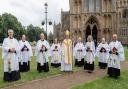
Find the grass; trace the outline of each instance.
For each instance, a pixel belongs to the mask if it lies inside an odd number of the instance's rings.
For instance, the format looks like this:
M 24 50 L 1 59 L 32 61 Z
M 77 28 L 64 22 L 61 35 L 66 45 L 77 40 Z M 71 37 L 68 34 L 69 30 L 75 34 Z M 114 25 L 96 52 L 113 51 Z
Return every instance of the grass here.
M 79 85 L 74 86 L 70 89 L 128 89 L 128 70 L 126 70 L 121 73 L 121 77 L 118 79 L 116 79 L 110 78 L 106 76 L 102 78 L 95 80 L 90 81 L 90 82 Z M 125 46 L 125 57 L 127 60 L 125 61 L 128 61 L 128 50 Z
M 21 73 L 21 80 L 20 80 L 16 82 L 10 82 L 12 83 L 4 82 L 3 79 L 3 72 L 4 74 L 3 69 L 3 61 L 1 57 L 0 60 L 0 88 L 14 85 L 23 83 L 29 81 L 37 79 L 39 79 L 52 76 L 54 75 L 63 74 L 60 70 L 60 68 L 54 68 L 50 66 L 50 71 L 47 73 L 38 73 L 36 69 L 36 64 L 35 59 L 36 58 L 32 57 L 31 66 L 31 70 L 29 72 L 25 73 Z M 104 85 L 108 83 L 112 84 L 108 81 L 111 81 L 112 83 L 116 83 L 117 82 L 113 82 L 116 80 L 111 79 L 104 77 L 105 78 L 94 81 L 94 83 L 88 83 L 88 85 L 86 87 L 88 86 L 88 88 L 83 88 L 86 84 L 80 86 L 80 88 L 77 87 L 72 89 L 99 89 L 101 88 L 92 88 L 91 87 L 89 88 L 89 86 L 94 86 L 92 85 L 96 86 L 95 84 L 96 81 L 96 84 L 98 80 L 99 81 L 101 81 L 101 84 L 99 82 L 98 82 L 99 83 L 97 84 Z M 128 76 L 128 72 L 126 72 L 128 71 L 124 72 L 121 79 L 119 79 L 123 82 L 124 80 L 124 83 L 127 78 L 128 79 L 127 77 L 125 80 L 125 76 L 126 77 Z M 127 60 L 128 58 L 128 49 L 125 48 L 126 58 Z M 72 67 L 75 68 L 72 70 L 77 71 L 81 69 L 81 68 L 76 67 Z M 0 58 L 2 54 L 1 52 L 1 48 L 0 50 Z M 97 66 L 98 61 L 96 60 L 95 64 L 96 63 Z M 110 88 L 111 89 L 116 89 L 114 88 Z M 97 85 L 97 87 L 99 86 L 100 87 L 99 85 Z M 108 88 L 106 88 L 106 89 L 110 89 Z M 126 89 L 128 88 L 123 88 Z M 112 81 L 110 80 L 114 80 Z M 102 82 L 103 80 L 103 84 Z M 127 81 L 126 83 L 128 83 Z M 119 89 L 121 89 L 120 87 Z M 102 88 L 103 89 L 103 86 Z
M 128 71 L 124 71 L 119 79 L 110 78 L 106 76 L 100 79 L 95 80 L 88 83 L 83 84 L 78 86 L 73 87 L 70 89 L 128 89 Z
M 3 61 L 1 57 L 0 60 L 0 88 L 14 85 L 23 83 L 29 81 L 37 79 L 39 79 L 47 77 L 54 76 L 52 75 L 64 74 L 64 73 L 60 71 L 60 68 L 54 68 L 50 66 L 50 71 L 47 73 L 43 72 L 45 73 L 38 73 L 38 71 L 36 69 L 36 62 L 34 57 L 32 57 L 31 65 L 30 69 L 31 68 L 29 72 L 25 73 L 21 73 L 21 80 L 14 82 L 9 82 L 11 83 L 5 82 L 3 80 L 3 72 L 4 74 L 3 69 Z M 74 67 L 73 70 L 76 71 L 80 70 L 82 68 Z M 1 48 L 0 51 L 0 58 L 1 56 L 2 52 L 1 54 Z
M 126 47 L 124 47 L 125 53 L 125 57 L 128 61 L 128 48 Z

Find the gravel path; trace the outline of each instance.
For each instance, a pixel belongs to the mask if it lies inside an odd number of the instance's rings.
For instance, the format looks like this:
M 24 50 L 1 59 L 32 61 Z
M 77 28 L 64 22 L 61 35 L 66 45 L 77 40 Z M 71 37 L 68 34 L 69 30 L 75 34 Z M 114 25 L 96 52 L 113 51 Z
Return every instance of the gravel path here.
M 92 74 L 88 74 L 86 71 L 82 70 L 77 72 L 71 73 L 67 73 L 63 75 L 53 76 L 54 77 L 44 78 L 39 80 L 28 82 L 24 84 L 16 86 L 9 87 L 7 88 L 3 88 L 6 89 L 68 89 L 72 86 L 77 85 L 88 82 L 94 80 L 98 78 L 100 78 L 106 75 L 106 70 L 101 70 L 97 68 Z M 122 69 L 126 70 L 127 68 L 128 70 L 128 63 L 126 62 L 124 63 L 122 63 Z

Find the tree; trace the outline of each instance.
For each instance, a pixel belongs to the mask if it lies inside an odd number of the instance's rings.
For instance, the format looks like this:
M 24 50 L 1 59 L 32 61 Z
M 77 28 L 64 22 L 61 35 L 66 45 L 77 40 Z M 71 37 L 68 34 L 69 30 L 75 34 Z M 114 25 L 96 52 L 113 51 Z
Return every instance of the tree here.
M 42 33 L 46 34 L 46 33 L 43 28 L 37 27 L 39 26 L 34 27 L 32 24 L 26 27 L 22 26 L 22 24 L 18 21 L 16 17 L 10 14 L 6 13 L 5 13 L 1 15 L 0 16 L 0 43 L 2 43 L 4 38 L 7 37 L 7 33 L 8 29 L 13 29 L 14 30 L 14 34 L 15 38 L 19 39 L 18 40 L 22 37 L 20 36 L 24 34 L 28 36 L 28 40 L 32 42 L 33 41 L 37 41 L 39 38 L 39 34 Z
M 10 14 L 6 13 L 4 13 L 4 15 L 3 13 L 1 17 L 0 15 L 0 31 L 2 34 L 1 35 L 0 44 L 2 42 L 5 37 L 7 37 L 7 30 L 9 29 L 13 29 L 15 33 L 14 33 L 16 38 L 19 39 L 21 34 L 22 34 L 23 28 L 20 22 L 18 21 L 16 17 Z
M 40 33 L 42 33 L 46 34 L 46 33 L 43 28 L 38 27 L 34 27 L 32 24 L 28 26 L 27 29 L 27 34 L 29 41 L 32 41 L 30 42 L 35 41 L 39 40 L 39 37 Z

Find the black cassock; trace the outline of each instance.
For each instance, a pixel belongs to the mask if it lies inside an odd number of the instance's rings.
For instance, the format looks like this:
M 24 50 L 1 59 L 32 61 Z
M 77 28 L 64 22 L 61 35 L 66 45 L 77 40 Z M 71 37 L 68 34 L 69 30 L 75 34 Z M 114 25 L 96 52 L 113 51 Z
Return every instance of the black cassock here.
M 45 61 L 44 65 L 41 65 L 41 63 L 37 62 L 37 70 L 40 72 L 45 71 L 43 72 L 48 72 L 49 70 L 49 65 L 47 61 L 46 63 L 46 58 L 43 60 Z M 47 52 L 48 50 L 43 44 L 41 49 L 40 48 L 40 53 L 42 53 L 42 54 Z M 45 48 L 44 51 L 42 48 Z
M 30 69 L 30 61 L 26 61 L 28 62 L 19 62 L 19 66 L 20 72 L 28 72 Z M 21 52 L 28 52 L 29 50 L 29 49 L 25 44 L 21 50 Z

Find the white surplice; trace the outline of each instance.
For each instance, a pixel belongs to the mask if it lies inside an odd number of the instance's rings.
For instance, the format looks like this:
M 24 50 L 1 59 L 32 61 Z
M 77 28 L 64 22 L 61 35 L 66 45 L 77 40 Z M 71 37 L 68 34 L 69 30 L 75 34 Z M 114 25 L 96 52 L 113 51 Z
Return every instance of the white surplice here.
M 65 39 L 62 44 L 62 49 L 61 47 L 62 51 L 62 56 L 61 67 L 61 71 L 72 71 L 72 64 L 73 56 L 72 58 L 73 55 L 72 42 L 70 39 Z
M 108 63 L 109 55 L 109 53 L 110 49 L 108 44 L 106 43 L 102 44 L 104 43 L 100 43 L 97 48 L 97 54 L 99 61 L 99 62 L 104 63 Z M 106 53 L 102 52 L 103 53 L 100 52 L 101 48 L 104 48 L 106 51 Z
M 41 64 L 42 67 L 44 64 L 44 63 L 49 62 L 49 56 L 51 56 L 50 47 L 49 43 L 45 40 L 43 41 L 39 40 L 37 43 L 35 50 L 36 62 Z M 47 51 L 42 53 L 41 51 L 40 53 L 40 51 L 42 47 L 43 44 L 46 48 L 47 50 Z
M 81 59 L 83 59 L 85 55 L 85 49 L 84 51 L 85 48 L 82 42 L 78 42 L 74 48 L 74 55 L 75 59 L 78 59 L 76 60 L 81 61 Z M 78 51 L 78 50 L 82 50 L 83 51 Z
M 117 51 L 118 55 L 114 54 L 110 54 L 108 63 L 108 67 L 117 68 L 115 69 L 120 69 L 120 62 L 125 60 L 124 51 L 124 49 L 122 45 L 119 41 L 113 42 L 113 41 L 109 44 L 110 50 L 111 52 L 115 46 L 116 50 L 117 48 Z
M 31 58 L 33 54 L 32 52 L 32 48 L 29 42 L 28 41 L 24 41 L 23 43 L 22 39 L 20 42 L 19 40 L 19 47 L 20 51 L 20 55 L 19 59 L 20 57 L 19 62 L 20 60 L 21 64 L 24 62 L 28 63 L 28 61 L 31 61 Z M 23 51 L 22 53 L 21 49 L 25 46 L 30 50 L 28 51 Z
M 55 44 L 53 43 L 51 47 L 51 63 L 61 63 L 61 50 L 59 42 L 58 44 Z M 54 48 L 57 47 L 57 49 Z M 56 50 L 58 51 L 55 51 Z
M 86 51 L 86 59 L 87 63 L 88 63 L 92 64 L 95 60 L 95 53 L 96 55 L 95 45 L 93 41 L 89 42 L 87 42 L 85 46 L 85 50 L 86 50 L 88 49 L 86 48 L 91 48 L 89 49 L 93 51 L 92 52 L 88 52 Z
M 2 59 L 4 59 L 4 72 L 9 72 L 9 69 L 11 69 L 11 71 L 19 71 L 19 64 L 18 60 L 19 52 L 19 46 L 18 42 L 15 38 L 9 39 L 11 38 L 5 38 L 3 42 L 2 49 Z M 13 49 L 11 48 L 15 48 L 16 52 L 17 53 L 11 53 L 10 54 L 9 49 Z

